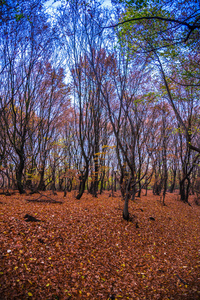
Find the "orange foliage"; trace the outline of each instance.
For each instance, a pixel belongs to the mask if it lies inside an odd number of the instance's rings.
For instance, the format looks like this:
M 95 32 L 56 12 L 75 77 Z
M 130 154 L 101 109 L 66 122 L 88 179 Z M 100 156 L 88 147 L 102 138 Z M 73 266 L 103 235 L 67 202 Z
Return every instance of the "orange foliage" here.
M 0 203 L 0 220 L 1 224 L 0 245 L 0 291 L 1 299 L 143 299 L 189 299 L 198 300 L 200 293 L 198 279 L 199 275 L 200 245 L 199 234 L 200 218 L 200 207 L 194 205 L 190 206 L 176 200 L 176 196 L 172 194 L 166 194 L 166 206 L 162 206 L 158 198 L 149 191 L 149 195 L 130 203 L 130 211 L 132 218 L 132 222 L 127 222 L 122 219 L 122 211 L 123 203 L 118 195 L 112 198 L 107 192 L 95 199 L 85 193 L 79 202 L 68 193 L 66 199 L 61 192 L 57 196 L 45 194 L 56 200 L 61 200 L 64 204 L 51 204 L 26 201 L 38 197 L 34 195 L 22 195 L 16 194 L 9 197 L 1 196 Z M 42 221 L 38 222 L 25 222 L 24 217 L 27 213 Z

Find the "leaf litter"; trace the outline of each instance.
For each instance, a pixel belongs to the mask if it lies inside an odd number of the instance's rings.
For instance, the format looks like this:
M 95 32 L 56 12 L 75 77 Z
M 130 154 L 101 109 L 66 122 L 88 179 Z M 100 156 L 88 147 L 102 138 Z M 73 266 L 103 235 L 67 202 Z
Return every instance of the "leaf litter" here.
M 191 300 L 200 299 L 200 207 L 195 205 L 189 206 L 177 200 L 177 196 L 168 193 L 166 197 L 166 206 L 162 206 L 158 196 L 153 196 L 150 190 L 148 195 L 130 202 L 131 222 L 123 221 L 122 216 L 123 201 L 117 192 L 114 197 L 109 197 L 109 193 L 105 192 L 97 198 L 85 193 L 80 201 L 75 199 L 73 193 L 68 193 L 65 199 L 62 192 L 50 197 L 56 200 L 64 203 L 41 203 L 28 201 L 34 196 L 17 194 L 8 197 L 1 196 L 0 217 L 0 299 L 126 299 L 166 299 Z M 24 215 L 30 215 L 40 222 L 26 222 Z M 47 197 L 51 192 L 46 192 Z

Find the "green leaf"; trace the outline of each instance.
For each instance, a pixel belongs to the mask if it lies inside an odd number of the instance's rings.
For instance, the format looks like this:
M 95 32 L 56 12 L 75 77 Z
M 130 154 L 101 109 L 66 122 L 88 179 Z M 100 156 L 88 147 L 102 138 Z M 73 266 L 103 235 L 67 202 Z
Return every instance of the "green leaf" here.
M 16 21 L 20 21 L 24 16 L 24 14 L 22 13 L 20 14 L 15 14 L 15 17 Z

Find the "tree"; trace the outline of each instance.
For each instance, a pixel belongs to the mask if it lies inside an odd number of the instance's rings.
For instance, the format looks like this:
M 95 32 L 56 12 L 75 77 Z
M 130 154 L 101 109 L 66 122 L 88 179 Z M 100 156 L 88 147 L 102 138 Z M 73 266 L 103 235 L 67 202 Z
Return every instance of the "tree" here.
M 193 1 L 189 0 L 186 1 L 180 0 L 179 1 L 173 0 L 168 1 L 164 0 L 160 1 L 158 0 L 154 1 L 144 0 L 115 0 L 111 2 L 115 5 L 118 4 L 122 4 L 125 8 L 125 13 L 123 14 L 124 20 L 113 25 L 108 26 L 108 28 L 115 27 L 126 24 L 130 30 L 131 23 L 137 24 L 142 22 L 143 26 L 148 28 L 151 32 L 155 30 L 153 38 L 157 40 L 158 44 L 158 48 L 168 47 L 168 46 L 179 43 L 184 43 L 195 38 L 195 42 L 197 42 L 197 38 L 196 33 L 200 34 L 199 33 L 200 25 L 199 21 L 200 19 L 199 12 L 200 14 L 200 5 L 198 1 L 194 0 Z M 151 26 L 155 24 L 157 25 L 157 30 L 156 27 Z M 166 24 L 167 28 L 162 28 L 166 26 Z M 171 33 L 175 33 L 172 36 Z M 125 26 L 125 30 L 127 29 Z
M 111 55 L 106 58 L 104 64 L 111 79 L 103 86 L 102 94 L 103 94 L 105 103 L 116 140 L 116 152 L 121 172 L 121 181 L 120 179 L 122 194 L 125 198 L 123 217 L 125 220 L 129 220 L 128 202 L 131 196 L 133 200 L 136 193 L 136 187 L 139 183 L 139 191 L 141 187 L 140 183 L 146 175 L 147 173 L 149 162 L 149 151 L 147 150 L 143 152 L 144 156 L 141 155 L 142 149 L 146 147 L 145 142 L 146 134 L 142 125 L 143 121 L 142 116 L 145 118 L 143 102 L 149 98 L 141 94 L 140 85 L 143 80 L 141 69 L 143 69 L 143 66 L 139 59 L 135 58 L 135 61 L 129 65 L 129 57 L 125 55 L 128 53 L 121 48 L 117 54 Z
M 99 26 L 100 22 L 104 22 L 104 18 L 98 2 L 93 1 L 88 5 L 80 1 L 75 1 L 60 9 L 62 14 L 60 19 L 66 31 L 66 36 L 64 36 L 64 43 L 66 44 L 68 61 L 70 68 L 73 84 L 74 108 L 76 123 L 78 126 L 76 135 L 79 145 L 82 158 L 80 173 L 80 181 L 79 192 L 76 198 L 80 199 L 85 189 L 86 182 L 88 178 L 90 168 L 94 163 L 92 186 L 91 190 L 94 196 L 97 196 L 98 185 L 99 167 L 100 138 L 100 132 L 102 108 L 102 99 L 100 84 L 101 86 L 101 78 L 99 82 L 95 81 L 96 72 L 100 77 L 104 78 L 105 74 L 102 73 L 102 66 L 101 60 L 104 53 L 101 48 L 102 38 L 99 34 Z M 98 17 L 98 23 L 95 22 Z
M 122 21 L 108 27 L 120 27 L 120 37 L 124 36 L 126 40 L 128 35 L 128 41 L 133 52 L 138 50 L 138 53 L 152 53 L 151 59 L 158 62 L 158 68 L 165 86 L 169 101 L 173 109 L 178 122 L 183 126 L 188 145 L 193 150 L 200 153 L 200 148 L 191 142 L 191 137 L 180 114 L 177 109 L 171 93 L 166 69 L 168 65 L 164 65 L 163 61 L 166 60 L 168 64 L 169 59 L 175 61 L 173 62 L 178 63 L 177 54 L 180 58 L 180 53 L 182 52 L 184 56 L 191 52 L 189 51 L 196 52 L 199 44 L 200 14 L 200 4 L 196 1 L 170 1 L 170 3 L 163 0 L 152 3 L 148 1 L 124 1 L 126 9 L 122 17 Z M 193 76 L 195 79 L 195 72 Z
M 25 150 L 25 146 L 27 139 L 28 130 L 30 121 L 33 115 L 38 88 L 40 84 L 43 65 L 51 53 L 48 51 L 51 44 L 51 38 L 47 22 L 47 18 L 42 9 L 40 1 L 32 3 L 25 1 L 19 9 L 24 9 L 23 17 L 12 19 L 7 18 L 1 29 L 4 37 L 1 41 L 2 50 L 1 55 L 3 58 L 1 66 L 1 80 L 3 83 L 1 86 L 1 95 L 3 111 L 2 112 L 2 117 L 7 137 L 15 153 L 12 157 L 16 166 L 16 174 L 17 186 L 21 194 L 24 190 L 22 180 L 26 157 Z M 44 52 L 44 47 L 47 50 Z

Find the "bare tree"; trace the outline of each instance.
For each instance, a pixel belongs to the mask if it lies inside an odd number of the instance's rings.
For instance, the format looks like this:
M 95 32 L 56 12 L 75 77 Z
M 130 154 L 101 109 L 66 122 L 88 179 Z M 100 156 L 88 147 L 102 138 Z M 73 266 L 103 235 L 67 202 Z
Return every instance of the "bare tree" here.
M 31 2 L 25 1 L 20 9 L 24 8 L 23 16 L 14 20 L 5 22 L 3 29 L 4 38 L 1 42 L 3 50 L 3 63 L 2 67 L 1 80 L 3 83 L 1 86 L 1 96 L 3 109 L 2 116 L 7 137 L 15 153 L 13 157 L 16 167 L 16 174 L 17 186 L 20 193 L 24 192 L 22 180 L 26 157 L 25 150 L 25 146 L 27 138 L 28 127 L 34 110 L 35 102 L 35 98 L 37 93 L 37 89 L 41 79 L 42 66 L 44 62 L 50 54 L 48 51 L 51 37 L 46 33 L 48 32 L 47 19 L 42 9 L 40 2 Z M 43 51 L 46 46 L 46 52 Z

